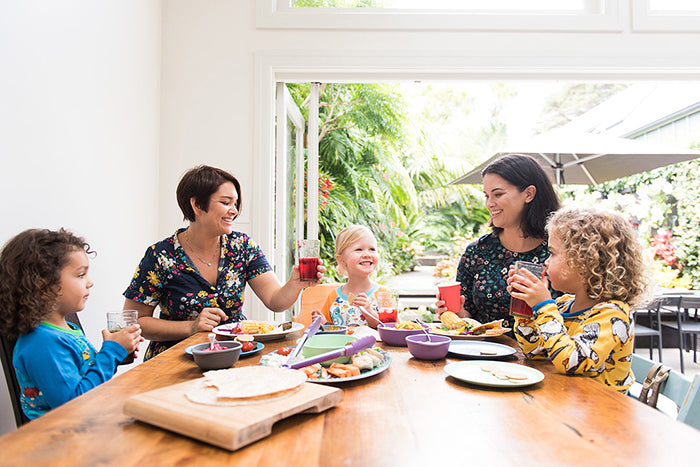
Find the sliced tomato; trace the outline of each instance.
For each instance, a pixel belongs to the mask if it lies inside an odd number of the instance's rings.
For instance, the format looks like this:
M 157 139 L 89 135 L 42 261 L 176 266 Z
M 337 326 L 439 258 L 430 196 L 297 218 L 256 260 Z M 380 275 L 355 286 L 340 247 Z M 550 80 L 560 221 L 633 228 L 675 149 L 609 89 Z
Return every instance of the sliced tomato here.
M 278 348 L 277 353 L 284 356 L 287 356 L 292 352 L 293 348 L 291 347 L 283 347 L 279 349 Z

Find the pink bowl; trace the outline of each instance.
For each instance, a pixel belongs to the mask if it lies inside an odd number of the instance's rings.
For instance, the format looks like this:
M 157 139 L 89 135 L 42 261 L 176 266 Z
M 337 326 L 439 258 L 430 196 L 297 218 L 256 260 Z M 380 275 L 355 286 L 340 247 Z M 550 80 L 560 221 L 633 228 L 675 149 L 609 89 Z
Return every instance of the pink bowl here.
M 397 329 L 395 327 L 396 323 L 390 323 L 381 323 L 376 327 L 383 342 L 389 345 L 398 346 L 407 346 L 406 337 L 408 336 L 425 333 L 419 329 L 415 330 Z
M 427 340 L 427 337 L 424 333 L 419 334 L 406 337 L 406 344 L 407 342 L 409 352 L 417 359 L 430 360 L 435 360 L 444 358 L 448 352 L 451 340 L 448 336 L 432 335 L 430 337 L 430 341 Z

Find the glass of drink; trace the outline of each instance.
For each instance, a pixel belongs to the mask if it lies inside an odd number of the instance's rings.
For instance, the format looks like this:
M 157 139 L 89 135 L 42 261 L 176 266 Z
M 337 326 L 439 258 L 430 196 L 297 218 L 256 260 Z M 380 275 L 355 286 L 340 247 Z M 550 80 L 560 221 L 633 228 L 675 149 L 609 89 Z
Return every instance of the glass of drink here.
M 122 311 L 107 312 L 107 327 L 110 332 L 117 332 L 129 326 L 137 323 L 138 313 L 136 310 L 120 310 Z M 132 352 L 120 364 L 129 364 L 134 362 L 135 354 L 136 353 Z
M 300 280 L 303 281 L 317 281 L 318 277 L 317 277 L 320 253 L 320 241 L 315 239 L 305 239 L 297 242 L 297 251 L 299 264 Z
M 510 314 L 514 316 L 527 317 L 533 317 L 533 309 L 523 300 L 511 297 L 510 306 Z M 523 261 L 515 261 L 515 270 L 516 274 L 519 269 L 525 269 L 531 272 L 536 276 L 543 277 L 545 272 L 545 268 L 543 264 L 540 264 Z
M 438 286 L 440 299 L 444 301 L 446 309 L 455 313 L 459 313 L 461 310 L 461 302 L 460 298 L 461 286 L 461 282 L 449 282 L 451 283 L 441 284 Z
M 398 298 L 395 292 L 389 291 L 382 291 L 375 293 L 378 301 L 378 317 L 381 322 L 386 323 L 392 322 L 394 323 L 398 322 Z

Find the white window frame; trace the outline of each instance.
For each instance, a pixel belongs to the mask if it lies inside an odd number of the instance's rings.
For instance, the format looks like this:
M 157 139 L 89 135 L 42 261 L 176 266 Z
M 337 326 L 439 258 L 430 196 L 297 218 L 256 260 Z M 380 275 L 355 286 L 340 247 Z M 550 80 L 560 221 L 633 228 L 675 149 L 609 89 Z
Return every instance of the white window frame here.
M 649 0 L 632 0 L 632 31 L 647 32 L 692 32 L 696 33 L 700 32 L 700 11 L 675 12 L 671 11 L 663 12 L 651 10 Z
M 257 0 L 256 25 L 259 29 L 326 29 L 349 30 L 427 30 L 444 31 L 582 31 L 619 32 L 624 29 L 623 13 L 628 12 L 628 0 L 588 0 L 590 5 L 585 12 L 563 12 L 559 11 L 531 12 L 526 11 L 505 13 L 501 10 L 465 11 L 386 9 L 351 9 L 289 8 L 284 0 Z

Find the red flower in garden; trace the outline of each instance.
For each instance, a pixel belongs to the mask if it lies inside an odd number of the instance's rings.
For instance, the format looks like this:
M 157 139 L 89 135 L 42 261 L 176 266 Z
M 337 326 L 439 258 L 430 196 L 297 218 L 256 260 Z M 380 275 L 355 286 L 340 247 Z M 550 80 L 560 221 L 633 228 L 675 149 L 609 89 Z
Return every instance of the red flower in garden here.
M 668 243 L 672 236 L 672 232 L 668 230 L 652 237 L 650 244 L 652 250 L 655 258 L 659 258 L 665 261 L 669 266 L 673 266 L 677 260 L 675 253 L 675 248 L 672 244 Z

